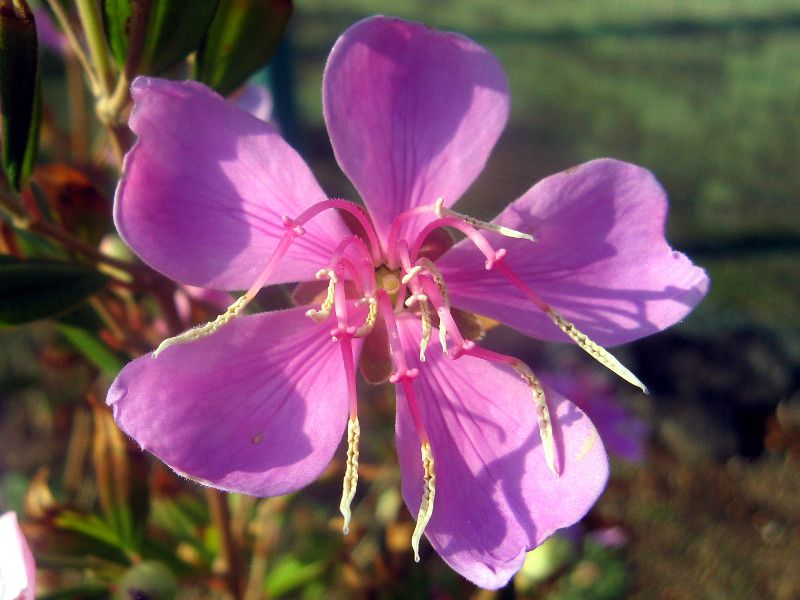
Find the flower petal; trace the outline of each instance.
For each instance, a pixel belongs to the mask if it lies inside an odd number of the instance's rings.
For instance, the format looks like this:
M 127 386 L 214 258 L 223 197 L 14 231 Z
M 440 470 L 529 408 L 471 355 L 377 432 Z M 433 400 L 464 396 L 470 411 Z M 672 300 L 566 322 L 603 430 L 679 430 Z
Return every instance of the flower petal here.
M 264 267 L 283 232 L 282 216 L 297 217 L 304 209 L 326 197 L 303 160 L 272 127 L 235 106 L 195 81 L 179 83 L 151 78 L 138 78 L 131 87 L 135 107 L 129 121 L 139 140 L 126 157 L 115 200 L 114 215 L 119 233 L 144 261 L 171 278 L 187 284 L 218 289 L 247 289 Z M 315 218 L 305 227 L 306 232 L 291 248 L 269 283 L 312 279 L 348 230 L 337 215 L 329 211 Z
M 239 107 L 248 112 L 262 121 L 269 122 L 272 116 L 274 101 L 270 89 L 262 85 L 247 83 L 234 93 L 230 99 Z
M 609 159 L 594 160 L 544 179 L 507 207 L 493 222 L 534 235 L 538 241 L 512 240 L 489 234 L 495 247 L 505 247 L 508 252 L 504 262 L 537 294 L 596 342 L 606 346 L 623 343 L 660 331 L 682 319 L 705 296 L 710 283 L 704 270 L 693 265 L 685 255 L 672 250 L 663 237 L 668 204 L 665 192 L 650 172 L 635 165 Z M 496 271 L 485 271 L 483 256 L 462 241 L 437 262 L 448 283 L 453 305 L 486 315 L 539 339 L 567 340 L 544 313 L 526 299 L 509 281 Z
M 379 16 L 366 19 L 350 27 L 337 41 L 327 62 L 323 83 L 323 110 L 334 151 L 341 168 L 353 182 L 369 209 L 384 243 L 394 217 L 410 208 L 434 202 L 442 196 L 448 206 L 458 199 L 481 171 L 507 119 L 509 108 L 508 85 L 504 72 L 494 56 L 476 43 L 458 34 L 440 32 L 418 23 Z
M 642 462 L 645 457 L 645 443 L 649 433 L 647 423 L 636 416 L 614 398 L 613 389 L 605 378 L 599 377 L 593 372 L 580 372 L 564 375 L 553 373 L 539 373 L 541 380 L 567 397 L 583 411 L 592 421 L 599 433 L 609 454 L 617 458 L 632 462 Z
M 7 512 L 0 517 L 0 573 L 0 597 L 18 600 L 34 600 L 35 596 L 36 569 L 34 559 L 27 542 L 19 526 L 15 512 Z
M 150 353 L 127 364 L 110 388 L 107 401 L 119 426 L 138 443 L 180 473 L 222 489 L 260 496 L 280 495 L 293 491 L 316 479 L 329 462 L 343 434 L 347 417 L 347 396 L 343 363 L 338 345 L 331 343 L 330 326 L 320 326 L 304 316 L 304 308 L 237 318 L 209 337 L 169 348 L 155 360 Z
M 419 368 L 419 376 L 413 380 L 422 417 L 428 432 L 435 461 L 436 491 L 433 514 L 425 533 L 435 549 L 453 569 L 483 588 L 501 588 L 521 566 L 527 551 L 540 544 L 557 529 L 571 525 L 584 516 L 603 490 L 608 476 L 608 464 L 603 445 L 590 421 L 577 407 L 559 395 L 546 388 L 562 470 L 557 478 L 546 465 L 530 389 L 514 371 L 468 355 L 453 361 L 432 344 L 425 364 L 409 353 L 409 367 Z M 403 498 L 415 516 L 423 494 L 423 474 L 420 456 L 420 444 L 402 389 L 398 387 L 397 414 L 397 442 L 402 478 Z M 398 320 L 405 347 L 416 347 L 420 339 L 418 320 L 407 317 Z

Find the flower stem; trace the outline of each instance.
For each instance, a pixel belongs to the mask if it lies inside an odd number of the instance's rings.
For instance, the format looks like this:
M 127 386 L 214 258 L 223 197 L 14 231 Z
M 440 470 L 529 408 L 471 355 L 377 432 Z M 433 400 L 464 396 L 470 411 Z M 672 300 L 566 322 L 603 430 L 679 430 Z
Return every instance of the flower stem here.
M 239 599 L 242 595 L 242 588 L 243 576 L 242 563 L 239 550 L 234 541 L 231 524 L 231 517 L 227 502 L 227 497 L 225 493 L 213 488 L 206 488 L 206 498 L 212 522 L 219 534 L 220 551 L 219 556 L 222 567 L 222 573 L 229 591 L 235 597 Z
M 85 35 L 101 94 L 105 96 L 109 95 L 112 76 L 101 19 L 96 4 L 93 0 L 76 0 L 78 13 Z

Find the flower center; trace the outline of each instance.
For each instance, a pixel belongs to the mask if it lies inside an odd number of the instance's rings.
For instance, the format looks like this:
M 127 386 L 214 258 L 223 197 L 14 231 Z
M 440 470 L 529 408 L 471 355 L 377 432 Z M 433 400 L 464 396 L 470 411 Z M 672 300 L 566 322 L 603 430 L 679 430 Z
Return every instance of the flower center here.
M 553 431 L 554 426 L 542 385 L 531 369 L 518 359 L 481 348 L 461 334 L 445 280 L 434 261 L 442 251 L 429 241 L 444 228 L 457 229 L 484 257 L 486 270 L 497 270 L 572 340 L 600 362 L 627 380 L 645 389 L 639 380 L 608 352 L 591 340 L 534 292 L 505 262 L 506 250 L 494 248 L 483 232 L 534 242 L 533 236 L 457 213 L 445 207 L 441 198 L 432 205 L 418 207 L 398 215 L 391 227 L 384 253 L 370 218 L 362 208 L 344 200 L 332 199 L 315 204 L 295 218 L 283 217 L 284 232 L 264 268 L 248 291 L 215 320 L 166 340 L 153 353 L 154 358 L 172 345 L 191 341 L 211 334 L 237 316 L 267 282 L 296 238 L 304 235 L 306 223 L 324 210 L 335 209 L 350 213 L 363 228 L 363 237 L 352 235 L 342 239 L 333 252 L 327 265 L 321 265 L 316 278 L 327 283 L 318 308 L 310 308 L 305 314 L 321 325 L 336 321 L 329 335 L 340 345 L 346 380 L 349 412 L 347 435 L 348 446 L 340 509 L 344 518 L 343 530 L 347 534 L 351 517 L 350 506 L 356 491 L 361 430 L 358 422 L 353 338 L 364 338 L 362 349 L 384 356 L 392 367 L 388 380 L 401 388 L 420 440 L 424 477 L 424 492 L 411 541 L 417 561 L 419 541 L 434 509 L 435 487 L 434 457 L 436 450 L 431 444 L 418 404 L 414 383 L 426 360 L 426 352 L 436 328 L 443 353 L 455 360 L 465 355 L 491 362 L 515 372 L 530 390 L 547 464 L 556 476 L 560 473 Z M 421 330 L 419 338 L 419 369 L 408 365 L 407 358 L 411 349 L 404 346 L 395 315 L 405 311 L 418 317 Z M 415 232 L 409 225 L 413 218 L 426 213 L 435 217 Z

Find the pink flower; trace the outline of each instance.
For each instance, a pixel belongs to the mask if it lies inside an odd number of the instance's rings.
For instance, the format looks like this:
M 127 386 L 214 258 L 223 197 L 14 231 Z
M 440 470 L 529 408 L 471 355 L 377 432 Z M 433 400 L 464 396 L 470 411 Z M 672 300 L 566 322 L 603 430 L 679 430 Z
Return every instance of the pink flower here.
M 639 381 L 583 333 L 609 345 L 656 332 L 682 318 L 705 295 L 707 276 L 666 244 L 663 234 L 667 200 L 650 172 L 615 160 L 596 160 L 544 180 L 506 208 L 490 225 L 449 210 L 478 175 L 508 118 L 508 83 L 496 58 L 468 38 L 397 19 L 374 17 L 355 24 L 336 42 L 326 65 L 323 86 L 324 115 L 338 163 L 354 184 L 367 208 L 326 197 L 305 163 L 270 126 L 237 109 L 201 85 L 141 78 L 132 85 L 135 107 L 129 123 L 139 140 L 127 157 L 115 201 L 115 221 L 122 236 L 146 263 L 180 283 L 222 290 L 249 290 L 215 321 L 164 342 L 157 352 L 127 364 L 108 393 L 120 427 L 177 471 L 215 487 L 261 496 L 287 494 L 313 481 L 329 463 L 346 430 L 348 448 L 341 507 L 346 530 L 357 479 L 359 437 L 355 371 L 359 358 L 392 360 L 390 381 L 397 387 L 397 442 L 404 500 L 417 521 L 412 543 L 416 554 L 422 533 L 453 569 L 482 587 L 501 587 L 522 565 L 526 553 L 554 532 L 579 520 L 602 492 L 608 475 L 607 458 L 594 426 L 578 407 L 546 387 L 521 360 L 488 351 L 462 336 L 456 307 L 491 316 L 539 338 L 567 341 L 571 339 L 632 382 Z M 320 305 L 249 316 L 237 316 L 263 285 L 321 279 L 324 298 Z M 466 238 L 443 255 L 430 243 L 443 226 L 458 229 Z
M 0 597 L 4 600 L 35 600 L 35 589 L 36 569 L 33 556 L 20 528 L 14 512 L 7 512 L 0 517 Z

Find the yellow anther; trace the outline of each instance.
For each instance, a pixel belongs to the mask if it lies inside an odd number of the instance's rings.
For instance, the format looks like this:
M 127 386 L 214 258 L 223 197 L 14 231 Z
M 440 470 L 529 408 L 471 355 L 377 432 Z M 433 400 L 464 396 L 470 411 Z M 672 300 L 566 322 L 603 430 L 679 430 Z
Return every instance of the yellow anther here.
M 406 285 L 423 270 L 422 266 L 417 265 L 413 267 L 402 277 L 401 282 Z
M 540 382 L 528 365 L 520 361 L 514 361 L 513 366 L 530 388 L 534 402 L 536 406 L 537 417 L 546 463 L 551 470 L 556 476 L 560 475 L 559 468 L 556 461 L 556 451 L 551 419 L 544 391 Z
M 532 235 L 522 232 L 494 223 L 479 220 L 473 217 L 456 212 L 444 206 L 442 197 L 436 200 L 434 207 L 435 214 L 440 218 L 447 216 L 456 218 L 467 223 L 475 228 L 494 232 L 509 238 L 524 239 L 531 241 L 536 241 Z
M 414 558 L 415 562 L 419 562 L 420 558 L 419 553 L 419 543 L 423 533 L 432 515 L 434 505 L 435 491 L 435 483 L 434 460 L 431 449 L 430 444 L 424 443 L 421 447 L 421 452 L 424 474 L 424 491 L 417 517 L 416 525 L 412 535 L 411 543 L 414 554 Z
M 363 325 L 356 330 L 355 337 L 366 337 L 372 330 L 375 324 L 377 316 L 377 300 L 373 297 L 364 297 L 356 303 L 359 305 L 368 302 L 369 306 L 368 312 Z
M 604 348 L 593 341 L 585 334 L 578 330 L 575 325 L 568 321 L 559 313 L 551 308 L 546 312 L 554 324 L 566 334 L 580 347 L 604 366 L 619 376 L 633 385 L 640 388 L 645 393 L 649 393 L 645 385 L 628 369 L 615 357 Z
M 439 329 L 438 327 L 440 345 L 444 354 L 448 354 L 447 341 L 447 336 L 446 327 L 444 322 L 440 317 Z
M 426 298 L 420 301 L 420 313 L 422 329 L 422 336 L 420 342 L 420 354 L 419 352 L 420 361 L 425 362 L 426 359 L 425 354 L 432 336 L 432 330 L 430 306 Z
M 193 341 L 210 335 L 229 322 L 239 314 L 250 301 L 253 298 L 245 294 L 238 299 L 213 321 L 199 326 L 194 327 L 176 336 L 163 340 L 153 353 L 153 357 L 157 358 L 159 354 L 169 347 Z
M 424 294 L 420 293 L 421 294 L 412 294 L 406 299 L 404 303 L 407 308 L 411 308 L 415 304 L 418 302 L 422 303 L 427 301 L 428 297 Z
M 348 428 L 347 441 L 348 445 L 345 474 L 343 481 L 343 491 L 340 506 L 340 510 L 344 518 L 343 532 L 346 536 L 349 532 L 349 525 L 352 513 L 350 507 L 356 492 L 358 477 L 359 444 L 360 436 L 360 426 L 357 416 L 348 420 Z
M 450 305 L 449 295 L 443 276 L 433 261 L 426 257 L 421 257 L 416 260 L 416 265 L 424 268 L 433 279 L 442 297 L 443 305 L 449 309 Z
M 332 270 L 324 269 L 317 272 L 317 278 L 320 279 L 328 278 L 328 283 L 326 296 L 319 309 L 310 309 L 306 312 L 306 316 L 314 320 L 319 323 L 324 322 L 329 316 L 334 304 L 335 287 L 338 282 L 338 278 Z

